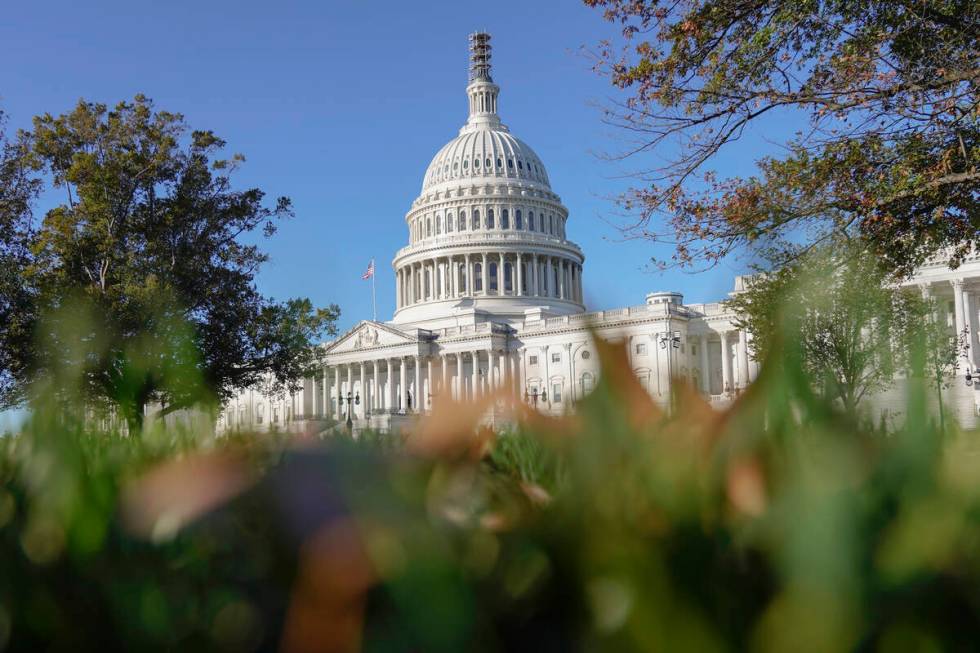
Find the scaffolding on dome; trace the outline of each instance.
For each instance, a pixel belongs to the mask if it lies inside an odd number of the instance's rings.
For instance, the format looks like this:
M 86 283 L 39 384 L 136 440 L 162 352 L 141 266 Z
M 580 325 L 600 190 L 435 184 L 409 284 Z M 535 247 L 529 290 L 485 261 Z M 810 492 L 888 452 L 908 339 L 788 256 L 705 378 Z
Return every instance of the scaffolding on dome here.
M 490 73 L 491 65 L 490 61 L 492 48 L 490 41 L 492 37 L 488 32 L 475 32 L 469 35 L 470 64 L 469 77 L 470 82 L 477 80 L 493 81 Z

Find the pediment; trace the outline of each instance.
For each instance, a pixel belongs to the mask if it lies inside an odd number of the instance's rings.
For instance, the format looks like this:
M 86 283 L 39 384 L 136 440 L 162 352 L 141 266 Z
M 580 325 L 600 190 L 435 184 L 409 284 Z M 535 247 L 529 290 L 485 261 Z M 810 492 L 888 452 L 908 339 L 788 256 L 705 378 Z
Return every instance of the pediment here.
M 413 335 L 407 334 L 395 328 L 381 323 L 369 321 L 363 321 L 353 328 L 327 347 L 327 352 L 332 354 L 358 351 L 398 345 L 417 343 L 417 338 Z

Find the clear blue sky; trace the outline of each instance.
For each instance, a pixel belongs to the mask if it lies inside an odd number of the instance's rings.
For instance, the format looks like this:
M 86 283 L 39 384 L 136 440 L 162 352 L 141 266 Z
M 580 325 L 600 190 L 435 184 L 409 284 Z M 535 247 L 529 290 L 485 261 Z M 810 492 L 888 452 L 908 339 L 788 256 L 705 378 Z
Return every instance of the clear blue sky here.
M 67 111 L 80 98 L 111 104 L 144 92 L 161 108 L 184 113 L 191 127 L 212 129 L 247 159 L 237 184 L 259 186 L 271 196 L 288 195 L 294 202 L 297 216 L 264 245 L 272 258 L 257 279 L 262 292 L 276 297 L 307 296 L 320 305 L 337 302 L 342 310 L 341 329 L 371 315 L 370 284 L 359 279 L 370 258 L 377 258 L 378 318 L 389 319 L 395 303 L 391 256 L 407 242 L 403 216 L 418 193 L 425 168 L 436 151 L 457 133 L 466 116 L 467 34 L 480 28 L 494 33 L 494 78 L 501 87 L 500 114 L 512 131 L 535 149 L 547 166 L 553 186 L 571 212 L 568 235 L 585 249 L 585 296 L 591 309 L 641 304 L 647 292 L 660 289 L 681 290 L 689 303 L 723 298 L 740 266 L 732 263 L 701 274 L 649 271 L 652 244 L 622 241 L 605 220 L 615 212 L 607 198 L 623 187 L 618 170 L 593 153 L 620 147 L 595 107 L 614 93 L 605 79 L 597 76 L 579 49 L 615 32 L 599 13 L 575 1 L 497 1 L 491 5 L 456 2 L 360 2 L 204 0 L 92 0 L 7 3 L 0 20 L 0 53 L 6 63 L 0 83 L 0 103 L 15 127 L 26 127 L 35 113 Z M 747 166 L 766 146 L 761 137 L 744 139 L 722 161 L 721 169 Z

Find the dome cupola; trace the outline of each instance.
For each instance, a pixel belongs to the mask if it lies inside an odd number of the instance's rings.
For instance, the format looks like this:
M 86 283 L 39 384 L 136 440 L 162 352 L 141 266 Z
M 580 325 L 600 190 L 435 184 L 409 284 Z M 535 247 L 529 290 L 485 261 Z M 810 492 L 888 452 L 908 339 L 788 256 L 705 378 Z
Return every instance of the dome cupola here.
M 470 66 L 467 88 L 468 118 L 457 136 L 435 154 L 424 175 L 421 193 L 406 216 L 410 244 L 398 252 L 393 263 L 398 279 L 396 321 L 431 328 L 452 315 L 452 307 L 465 305 L 498 321 L 520 321 L 527 309 L 544 307 L 553 315 L 580 312 L 583 308 L 581 290 L 582 251 L 564 235 L 568 212 L 552 189 L 542 160 L 526 143 L 512 135 L 497 113 L 500 88 L 491 75 L 491 35 L 482 31 L 469 36 Z

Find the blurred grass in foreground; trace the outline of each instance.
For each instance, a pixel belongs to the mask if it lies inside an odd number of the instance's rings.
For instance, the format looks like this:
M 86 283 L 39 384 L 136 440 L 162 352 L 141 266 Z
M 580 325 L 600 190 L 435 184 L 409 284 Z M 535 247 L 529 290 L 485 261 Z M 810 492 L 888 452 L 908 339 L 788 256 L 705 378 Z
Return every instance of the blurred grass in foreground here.
M 546 418 L 516 404 L 513 429 L 497 436 L 477 426 L 485 405 L 440 407 L 400 441 L 381 434 L 323 440 L 268 434 L 214 439 L 204 427 L 166 430 L 151 424 L 140 438 L 95 431 L 63 400 L 37 403 L 25 433 L 0 441 L 0 642 L 6 650 L 438 651 L 919 650 L 970 649 L 980 634 L 980 460 L 972 434 L 937 427 L 926 409 L 928 392 L 919 378 L 910 380 L 906 423 L 895 433 L 870 432 L 813 394 L 791 343 L 726 413 L 714 412 L 695 391 L 680 385 L 669 415 L 653 403 L 630 372 L 623 350 L 601 345 L 603 373 L 595 390 L 570 417 Z

